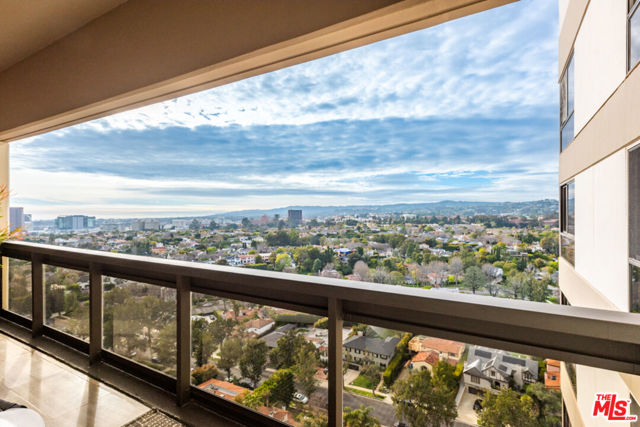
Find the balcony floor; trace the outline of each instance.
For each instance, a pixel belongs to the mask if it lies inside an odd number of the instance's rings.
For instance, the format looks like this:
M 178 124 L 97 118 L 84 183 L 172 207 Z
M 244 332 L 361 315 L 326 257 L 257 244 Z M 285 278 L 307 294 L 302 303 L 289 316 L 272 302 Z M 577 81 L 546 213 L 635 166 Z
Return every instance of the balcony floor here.
M 106 385 L 87 376 L 47 355 L 0 333 L 0 398 L 12 402 L 16 402 L 36 411 L 43 417 L 47 427 L 58 426 L 121 426 L 148 412 L 150 408 Z

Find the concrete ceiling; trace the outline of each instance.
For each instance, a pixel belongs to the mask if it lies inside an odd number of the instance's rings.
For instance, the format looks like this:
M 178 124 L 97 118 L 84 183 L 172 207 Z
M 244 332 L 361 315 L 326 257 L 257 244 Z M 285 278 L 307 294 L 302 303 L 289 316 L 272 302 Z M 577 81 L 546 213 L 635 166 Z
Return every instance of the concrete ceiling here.
M 74 31 L 128 0 L 0 0 L 0 71 L 5 69 L 53 43 L 57 40 Z

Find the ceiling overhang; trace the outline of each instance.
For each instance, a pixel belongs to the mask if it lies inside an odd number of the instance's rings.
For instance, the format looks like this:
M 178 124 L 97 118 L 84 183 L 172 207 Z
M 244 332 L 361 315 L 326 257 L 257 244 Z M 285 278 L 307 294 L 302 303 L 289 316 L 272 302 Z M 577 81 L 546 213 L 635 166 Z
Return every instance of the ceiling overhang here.
M 6 49 L 7 43 L 43 23 L 40 19 L 27 20 L 19 7 L 3 10 L 3 21 L 11 21 L 13 13 L 26 27 L 1 33 L 0 45 L 0 84 L 0 141 L 11 141 L 122 111 L 217 86 L 428 27 L 515 1 L 511 0 L 336 0 L 313 1 L 283 0 L 240 0 L 226 1 L 192 0 L 111 0 L 67 0 L 69 5 L 95 2 L 94 9 L 77 12 L 74 19 L 65 18 L 71 9 L 51 11 L 48 19 L 65 22 L 49 32 L 50 41 L 42 34 L 20 48 Z M 53 0 L 0 0 L 0 6 L 16 3 L 26 5 L 61 3 Z

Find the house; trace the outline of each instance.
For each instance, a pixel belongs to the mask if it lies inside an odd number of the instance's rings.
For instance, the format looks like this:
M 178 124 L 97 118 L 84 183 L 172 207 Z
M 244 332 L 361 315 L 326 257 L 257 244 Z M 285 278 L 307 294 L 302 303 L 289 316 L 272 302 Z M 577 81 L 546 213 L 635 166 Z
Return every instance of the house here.
M 406 362 L 405 367 L 412 371 L 420 371 L 426 369 L 432 372 L 432 367 L 436 365 L 440 360 L 439 353 L 432 351 L 421 351 L 413 356 L 413 358 Z
M 245 323 L 247 333 L 253 334 L 257 336 L 261 336 L 270 330 L 275 325 L 275 321 L 271 319 L 267 318 L 260 318 L 258 319 L 254 319 L 249 321 Z
M 198 385 L 197 387 L 203 390 L 216 396 L 224 398 L 230 400 L 234 400 L 238 396 L 251 391 L 246 388 L 228 382 L 215 379 L 210 379 L 205 382 Z
M 486 390 L 496 390 L 508 388 L 511 382 L 521 388 L 528 384 L 536 382 L 538 377 L 538 364 L 536 360 L 513 356 L 501 350 L 496 350 L 484 347 L 476 346 L 470 346 L 467 361 L 464 366 L 463 375 L 463 384 L 468 388 L 470 393 L 480 393 Z
M 545 383 L 545 387 L 549 389 L 560 389 L 560 361 L 555 360 L 551 359 L 546 359 L 546 369 L 544 377 Z
M 389 362 L 395 353 L 397 345 L 401 338 L 396 337 L 388 337 L 385 339 L 369 337 L 362 335 L 354 335 L 343 342 L 345 359 L 349 354 L 355 364 L 361 364 L 369 359 L 383 368 L 386 368 Z
M 262 338 L 270 349 L 277 347 L 277 343 L 279 339 L 286 335 L 287 332 L 293 329 L 295 329 L 296 325 L 291 323 L 292 324 L 287 324 L 280 327 L 274 331 L 266 335 Z
M 408 346 L 409 350 L 416 353 L 425 352 L 435 352 L 440 360 L 444 360 L 453 365 L 457 364 L 461 358 L 465 348 L 465 344 L 460 342 L 438 338 L 419 335 L 413 337 L 409 342 Z

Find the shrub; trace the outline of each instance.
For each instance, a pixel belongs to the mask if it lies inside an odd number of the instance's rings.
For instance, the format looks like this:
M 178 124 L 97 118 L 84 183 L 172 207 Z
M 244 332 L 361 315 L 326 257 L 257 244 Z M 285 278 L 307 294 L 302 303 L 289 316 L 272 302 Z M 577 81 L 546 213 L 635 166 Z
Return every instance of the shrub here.
M 404 364 L 409 357 L 408 344 L 413 335 L 409 333 L 405 333 L 402 339 L 398 343 L 396 347 L 396 352 L 383 374 L 383 381 L 386 387 L 391 387 L 391 386 L 399 374 Z
M 192 370 L 191 375 L 193 379 L 194 384 L 197 385 L 201 384 L 213 378 L 217 377 L 218 371 L 214 365 L 210 364 L 207 364 L 196 368 Z

